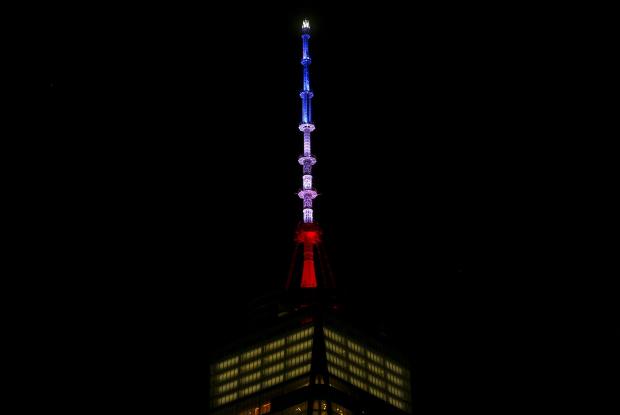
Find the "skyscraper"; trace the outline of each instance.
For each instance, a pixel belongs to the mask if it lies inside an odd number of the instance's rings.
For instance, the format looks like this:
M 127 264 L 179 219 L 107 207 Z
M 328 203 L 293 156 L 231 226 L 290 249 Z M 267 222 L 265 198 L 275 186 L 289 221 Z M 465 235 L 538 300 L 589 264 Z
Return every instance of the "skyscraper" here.
M 315 129 L 312 119 L 312 103 L 313 93 L 310 87 L 310 23 L 305 19 L 302 25 L 302 48 L 303 84 L 300 94 L 302 108 L 299 129 L 303 134 L 303 152 L 299 159 L 302 170 L 302 187 L 298 194 L 302 202 L 302 219 L 296 231 L 296 247 L 285 290 L 281 293 L 259 299 L 253 304 L 252 315 L 254 331 L 240 341 L 221 351 L 210 365 L 210 410 L 217 415 L 299 414 L 317 415 L 340 414 L 395 414 L 411 412 L 411 392 L 410 373 L 407 362 L 398 352 L 374 336 L 346 312 L 323 250 L 321 228 L 315 220 L 313 201 L 318 195 L 313 186 L 312 168 L 317 161 L 311 151 L 311 134 Z

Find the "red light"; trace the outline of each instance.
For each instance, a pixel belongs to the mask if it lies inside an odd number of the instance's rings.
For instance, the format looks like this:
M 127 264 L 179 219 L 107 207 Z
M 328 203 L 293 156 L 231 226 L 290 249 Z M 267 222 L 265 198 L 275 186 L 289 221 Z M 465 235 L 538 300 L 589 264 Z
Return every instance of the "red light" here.
M 301 283 L 301 288 L 316 288 L 317 286 L 315 271 L 314 263 L 312 259 L 308 260 L 304 259 L 304 264 Z

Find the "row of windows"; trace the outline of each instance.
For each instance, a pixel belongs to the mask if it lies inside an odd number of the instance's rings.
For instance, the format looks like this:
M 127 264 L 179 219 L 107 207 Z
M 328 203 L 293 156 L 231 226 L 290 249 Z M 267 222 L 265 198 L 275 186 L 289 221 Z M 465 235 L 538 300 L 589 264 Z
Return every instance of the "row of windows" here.
M 352 349 L 353 351 L 363 355 L 365 351 L 365 349 L 360 345 L 356 343 L 349 340 L 347 340 L 347 345 L 351 351 Z
M 259 379 L 261 376 L 261 372 L 259 371 L 260 372 L 255 372 L 242 378 L 241 379 L 241 384 L 247 384 L 252 383 Z
M 402 410 L 407 411 L 408 411 L 408 405 L 404 402 L 394 398 L 390 397 L 388 397 L 388 402 L 392 405 Z
M 367 369 L 374 374 L 382 378 L 386 378 L 396 385 L 403 386 L 405 382 L 399 377 L 370 362 L 354 353 L 344 353 L 344 350 L 338 346 L 328 341 L 326 343 L 328 361 L 349 370 L 356 375 L 362 378 L 366 378 L 366 371 L 363 369 Z M 351 362 L 356 364 L 358 367 L 351 368 Z
M 253 383 L 261 379 L 261 372 L 256 372 L 242 378 L 239 382 L 236 380 L 219 386 L 214 389 L 215 395 L 228 392 L 242 385 L 249 385 L 244 388 L 227 394 L 217 398 L 214 401 L 215 406 L 219 406 L 225 404 L 234 400 L 254 393 L 262 389 L 265 389 L 282 382 L 286 379 L 291 379 L 310 372 L 310 364 L 306 364 L 295 368 L 284 374 L 280 374 L 264 380 L 261 382 Z M 284 368 L 284 363 L 278 364 L 280 370 Z M 311 354 L 309 353 L 305 356 L 299 356 L 309 359 Z
M 256 347 L 241 354 L 221 361 L 216 363 L 212 366 L 214 372 L 219 372 L 233 367 L 237 365 L 241 362 L 246 362 L 260 357 L 261 355 L 275 351 L 283 347 L 287 344 L 291 344 L 310 337 L 311 339 L 314 332 L 314 327 L 311 326 L 281 338 L 272 341 L 262 346 Z M 300 349 L 295 349 L 286 353 L 297 353 Z M 268 362 L 277 360 L 279 356 L 266 361 Z M 310 338 L 309 343 L 305 342 L 303 344 L 311 344 L 311 340 Z M 252 370 L 244 367 L 244 371 Z
M 237 387 L 238 383 L 238 379 L 233 381 L 219 386 L 215 389 L 215 394 L 219 395 L 220 394 L 227 392 Z
M 324 327 L 324 334 L 326 338 L 333 340 L 338 343 L 345 344 L 345 338 L 326 327 Z
M 368 388 L 369 393 L 378 397 L 383 400 L 386 400 L 386 393 L 381 390 L 375 387 L 371 386 L 369 386 L 369 390 Z
M 279 375 L 272 378 L 266 380 L 262 382 L 262 387 L 263 389 L 268 388 L 276 384 L 283 382 L 284 378 L 284 375 Z
M 383 388 L 386 386 L 386 380 L 390 382 L 396 386 L 405 387 L 407 382 L 391 373 L 385 371 L 369 362 L 367 362 L 366 368 L 360 367 L 345 359 L 341 358 L 333 353 L 327 352 L 327 359 L 330 364 L 339 366 L 339 369 L 347 371 L 357 376 L 362 379 L 367 379 L 373 384 Z M 351 358 L 354 354 L 349 354 L 347 357 Z M 359 362 L 356 358 L 352 360 Z M 368 371 L 364 369 L 370 369 Z
M 386 367 L 395 373 L 399 375 L 403 375 L 404 371 L 401 367 L 391 362 L 386 360 L 385 365 L 386 363 Z
M 234 388 L 237 380 L 243 385 L 253 383 L 263 377 L 267 377 L 273 374 L 284 370 L 285 366 L 289 368 L 297 366 L 311 359 L 312 351 L 296 355 L 288 360 L 284 361 L 284 350 L 262 359 L 247 363 L 241 367 L 241 371 L 237 368 L 215 375 L 213 381 L 214 386 L 213 391 L 214 395 L 218 395 L 226 392 Z M 300 344 L 296 349 L 308 350 L 311 346 L 311 342 L 306 344 Z M 275 364 L 265 367 L 268 360 L 274 360 L 277 359 L 282 360 Z M 249 373 L 239 379 L 235 379 L 233 383 L 231 379 L 238 377 L 239 373 Z
M 343 356 L 346 354 L 346 350 L 344 348 L 337 345 L 336 344 L 326 340 L 325 345 L 326 345 L 326 349 L 330 351 L 339 355 Z
M 283 337 L 282 339 L 276 340 L 267 344 L 263 347 L 265 352 L 269 352 L 277 349 L 285 345 L 285 340 Z
M 405 399 L 405 392 L 401 389 L 388 384 L 387 386 L 387 390 L 393 395 L 399 398 L 404 399 Z
M 261 384 L 256 384 L 240 390 L 239 393 L 239 397 L 241 397 L 249 395 L 256 392 L 261 389 Z
M 385 388 L 386 384 L 385 381 L 382 380 L 370 374 L 368 374 L 368 381 L 377 386 L 381 388 Z
M 238 375 L 239 371 L 240 370 L 236 368 L 225 372 L 224 372 L 214 377 L 214 381 L 217 383 L 222 383 L 227 381 Z
M 332 340 L 326 340 L 326 348 L 332 352 L 343 356 L 347 354 L 351 360 L 361 366 L 365 366 L 368 361 L 369 360 L 378 365 L 372 369 L 375 373 L 380 374 L 381 366 L 385 365 L 385 367 L 397 375 L 404 376 L 408 376 L 408 371 L 399 365 L 387 359 L 385 359 L 380 355 L 365 348 L 359 344 L 347 339 L 345 340 L 343 336 L 337 335 L 334 331 L 327 328 L 324 328 L 325 333 L 327 338 Z M 343 347 L 346 343 L 347 348 Z M 341 344 L 334 343 L 333 341 L 340 343 Z M 349 353 L 346 352 L 348 347 Z M 351 353 L 352 350 L 355 354 Z
M 328 371 L 332 374 L 338 377 L 343 380 L 348 381 L 349 377 L 347 373 L 340 369 L 332 365 L 328 365 Z
M 312 352 L 307 352 L 290 359 L 289 358 L 286 362 L 287 367 L 293 367 L 298 365 L 308 360 L 310 360 Z
M 348 365 L 348 371 L 329 363 L 328 368 L 329 372 L 341 379 L 349 382 L 355 386 L 372 394 L 384 400 L 388 400 L 388 398 L 399 398 L 405 400 L 407 397 L 407 393 L 402 389 L 389 384 L 386 384 L 384 380 L 367 373 L 354 365 Z M 390 395 L 386 395 L 386 388 Z
M 270 364 L 280 360 L 284 359 L 285 353 L 284 349 L 264 357 L 262 360 L 258 359 L 245 364 L 240 367 L 242 373 L 251 371 L 255 370 L 262 365 Z M 286 355 L 293 355 L 305 350 L 311 349 L 312 345 L 312 339 L 304 341 L 286 349 Z
M 306 352 L 308 353 L 301 354 L 291 359 L 286 360 L 286 367 L 290 368 L 298 366 L 303 363 L 311 359 L 312 352 Z M 241 379 L 241 384 L 246 384 L 251 383 L 259 379 L 261 376 L 261 371 L 257 371 Z M 284 363 L 279 363 L 263 370 L 262 375 L 268 375 L 280 371 L 284 369 Z
M 264 357 L 263 361 L 266 365 L 267 364 L 280 360 L 284 359 L 284 350 L 276 352 Z
M 384 388 L 386 384 L 384 380 L 369 373 L 362 368 L 352 364 L 348 363 L 343 359 L 339 358 L 339 357 L 328 352 L 327 357 L 328 362 L 338 365 L 342 369 L 346 370 L 362 379 L 368 379 L 372 383 L 382 388 Z M 381 375 L 383 374 L 380 370 L 379 373 Z M 378 369 L 375 365 L 374 369 Z
M 249 360 L 258 356 L 262 353 L 262 347 L 259 347 L 244 353 L 241 355 L 241 359 L 245 361 Z
M 350 360 L 360 366 L 365 367 L 367 362 L 367 360 L 366 359 L 359 356 L 354 353 L 349 353 L 348 356 L 349 360 Z
M 383 365 L 384 359 L 379 355 L 368 350 L 366 350 L 366 356 L 371 360 L 380 365 Z
M 405 383 L 403 379 L 396 376 L 388 372 L 386 375 L 387 380 L 391 382 L 396 385 L 400 386 L 404 386 Z
M 366 371 L 354 365 L 350 364 L 348 368 L 350 372 L 351 373 L 359 377 L 360 378 L 366 378 Z
M 312 346 L 312 339 L 310 339 L 297 344 L 288 348 L 286 352 L 287 356 L 289 356 L 300 352 L 311 348 Z
M 326 354 L 328 362 L 333 363 L 340 366 L 344 368 L 348 367 L 347 366 L 346 360 L 343 359 L 332 353 L 328 352 L 326 352 Z
M 225 404 L 234 400 L 238 398 L 238 394 L 239 393 L 235 392 L 215 399 L 215 406 L 219 406 Z
M 352 376 L 351 376 L 349 380 L 349 382 L 360 389 L 365 390 L 367 390 L 367 384 L 364 382 Z
M 385 371 L 381 368 L 369 362 L 368 361 L 366 366 L 370 371 L 371 372 L 381 377 L 384 377 L 385 375 Z
M 304 338 L 311 337 L 313 333 L 314 329 L 314 327 L 309 327 L 296 333 L 292 334 L 287 337 L 287 342 L 289 343 L 297 341 Z
M 309 372 L 310 370 L 310 363 L 306 365 L 302 366 L 290 371 L 286 373 L 286 379 L 291 379 Z
M 259 371 L 250 374 L 243 377 L 239 380 L 235 380 L 218 386 L 214 389 L 214 394 L 217 395 L 227 392 L 237 387 L 239 382 L 243 385 L 253 383 L 262 378 L 281 371 L 284 369 L 285 364 L 282 362 Z M 311 359 L 311 351 L 286 361 L 286 367 L 294 367 Z M 282 378 L 282 375 L 271 378 L 273 379 Z M 263 381 L 263 387 L 267 387 L 264 383 L 272 380 Z M 289 376 L 288 378 L 297 376 L 297 374 Z M 269 385 L 274 383 L 272 381 Z
M 241 374 L 257 370 L 259 367 L 273 363 L 279 360 L 283 360 L 285 354 L 283 350 L 267 356 L 262 359 L 258 359 L 245 364 L 240 367 Z M 287 355 L 292 355 L 302 351 L 310 349 L 312 345 L 312 340 L 308 340 L 286 350 Z M 219 374 L 214 377 L 215 383 L 221 383 L 226 381 L 237 375 L 239 369 L 235 369 Z M 287 361 L 287 366 L 293 366 L 301 362 L 301 361 L 309 359 L 310 351 L 300 357 L 298 356 Z
M 215 365 L 215 369 L 218 371 L 231 367 L 239 363 L 239 357 L 237 356 L 232 358 L 231 358 L 218 363 Z
M 242 373 L 252 371 L 259 367 L 262 364 L 261 359 L 258 359 L 243 365 L 240 367 Z
M 284 369 L 284 363 L 279 363 L 272 366 L 266 368 L 262 370 L 263 375 L 269 375 L 280 371 Z

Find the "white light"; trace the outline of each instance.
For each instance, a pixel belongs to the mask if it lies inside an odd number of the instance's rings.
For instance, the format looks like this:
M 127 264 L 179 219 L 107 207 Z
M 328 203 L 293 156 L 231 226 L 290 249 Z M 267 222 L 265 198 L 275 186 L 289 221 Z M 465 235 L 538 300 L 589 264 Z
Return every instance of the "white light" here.
M 304 175 L 303 178 L 303 188 L 304 190 L 308 190 L 312 188 L 312 176 L 310 175 Z
M 302 25 L 302 29 L 308 29 L 310 28 L 310 24 L 308 20 L 303 20 Z

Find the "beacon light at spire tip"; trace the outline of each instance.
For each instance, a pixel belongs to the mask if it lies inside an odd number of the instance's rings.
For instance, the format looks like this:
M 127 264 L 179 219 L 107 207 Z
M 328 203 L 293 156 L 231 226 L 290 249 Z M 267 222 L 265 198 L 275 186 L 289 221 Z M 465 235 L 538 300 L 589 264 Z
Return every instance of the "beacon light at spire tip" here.
M 310 25 L 309 20 L 305 19 L 304 19 L 302 23 L 302 29 L 310 29 Z

